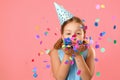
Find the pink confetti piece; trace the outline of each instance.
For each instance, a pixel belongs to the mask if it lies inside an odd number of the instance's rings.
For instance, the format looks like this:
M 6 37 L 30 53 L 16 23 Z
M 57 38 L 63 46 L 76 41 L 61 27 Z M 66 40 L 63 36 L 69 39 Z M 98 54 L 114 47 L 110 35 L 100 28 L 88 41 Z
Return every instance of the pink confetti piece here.
M 80 75 L 81 74 L 81 70 L 78 70 L 77 73 L 77 75 Z
M 98 10 L 100 9 L 100 5 L 98 3 L 96 6 L 97 11 Z
M 40 46 L 42 43 L 42 41 L 40 41 Z

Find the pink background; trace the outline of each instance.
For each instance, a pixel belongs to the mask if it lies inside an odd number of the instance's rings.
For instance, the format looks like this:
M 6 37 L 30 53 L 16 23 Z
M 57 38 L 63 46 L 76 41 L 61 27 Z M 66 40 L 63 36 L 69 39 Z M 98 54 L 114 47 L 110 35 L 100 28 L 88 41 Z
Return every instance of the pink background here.
M 92 37 L 94 41 L 93 47 L 95 48 L 97 61 L 95 61 L 95 65 L 96 67 L 94 76 L 92 80 L 119 80 L 120 78 L 119 74 L 120 68 L 119 62 L 120 50 L 120 27 L 119 29 L 120 23 L 120 12 L 119 8 L 120 8 L 119 0 L 65 0 L 0 0 L 0 80 L 54 80 L 51 73 L 50 58 L 49 58 L 48 54 L 45 53 L 46 50 L 52 49 L 53 45 L 60 36 L 60 26 L 53 2 L 57 2 L 58 4 L 63 5 L 65 9 L 66 9 L 76 16 L 80 17 L 81 19 L 85 19 L 85 24 L 88 26 L 87 35 Z M 34 79 L 32 70 L 36 67 L 37 68 L 37 72 L 38 76 Z M 98 18 L 100 19 L 98 27 L 94 27 L 94 23 L 97 17 Z M 103 31 L 107 32 L 105 36 L 101 37 L 101 41 L 99 38 L 99 34 Z M 106 7 L 104 8 L 96 9 L 96 5 L 100 5 L 102 4 Z M 100 46 L 101 47 L 97 49 L 96 50 L 95 45 L 97 41 Z M 105 48 L 105 52 L 100 52 L 101 48 Z M 115 24 L 117 27 L 116 29 L 112 29 Z M 100 72 L 100 76 L 95 75 L 98 72 Z M 36 38 L 36 34 L 40 36 L 40 38 Z M 114 40 L 118 40 L 116 44 L 114 44 Z M 46 65 L 49 65 L 50 67 L 46 69 Z M 48 32 L 47 36 L 43 33 Z M 45 59 L 48 62 L 44 62 Z M 40 56 L 38 55 L 40 52 Z M 31 61 L 34 60 L 33 62 Z

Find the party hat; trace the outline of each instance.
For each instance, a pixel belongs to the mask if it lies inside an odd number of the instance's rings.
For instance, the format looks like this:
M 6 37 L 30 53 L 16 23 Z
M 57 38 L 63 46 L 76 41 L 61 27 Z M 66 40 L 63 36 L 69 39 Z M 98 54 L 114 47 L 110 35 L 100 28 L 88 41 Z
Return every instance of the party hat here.
M 54 6 L 55 6 L 58 17 L 61 25 L 63 25 L 63 23 L 73 17 L 73 16 L 70 12 L 66 10 L 61 6 L 59 5 L 55 2 L 54 1 Z

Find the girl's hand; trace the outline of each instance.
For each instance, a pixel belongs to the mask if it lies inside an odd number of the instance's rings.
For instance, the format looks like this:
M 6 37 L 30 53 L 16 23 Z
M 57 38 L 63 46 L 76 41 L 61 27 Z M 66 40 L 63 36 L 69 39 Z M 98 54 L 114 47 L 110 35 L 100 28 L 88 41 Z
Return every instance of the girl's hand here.
M 66 54 L 70 56 L 73 56 L 71 55 L 75 52 L 74 51 L 71 47 L 67 48 L 63 48 L 63 50 L 65 53 Z

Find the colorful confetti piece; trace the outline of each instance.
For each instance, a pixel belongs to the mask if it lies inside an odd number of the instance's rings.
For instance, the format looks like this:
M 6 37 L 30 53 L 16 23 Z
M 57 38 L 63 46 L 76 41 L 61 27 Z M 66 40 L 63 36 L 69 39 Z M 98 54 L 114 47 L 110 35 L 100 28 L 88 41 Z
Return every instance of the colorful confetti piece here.
M 46 68 L 50 68 L 50 64 L 48 64 L 47 63 Z
M 98 62 L 98 58 L 93 59 L 97 62 Z
M 47 49 L 45 52 L 47 53 L 45 54 L 49 54 L 50 50 L 51 49 Z
M 95 27 L 98 27 L 99 23 L 98 25 L 98 22 L 96 22 L 94 23 Z
M 42 43 L 42 41 L 40 41 L 40 46 Z
M 98 10 L 100 9 L 100 5 L 98 3 L 96 6 L 97 11 Z
M 73 59 L 72 61 L 71 59 L 70 64 L 73 65 L 74 63 Z
M 34 73 L 33 76 L 35 78 L 37 78 L 38 74 L 36 73 Z
M 101 52 L 104 53 L 105 52 L 105 48 L 101 48 Z
M 103 4 L 102 3 L 100 7 L 103 9 L 105 8 L 105 5 Z
M 114 25 L 113 29 L 115 30 L 116 29 L 116 25 Z
M 97 49 L 100 47 L 99 44 L 96 44 L 95 47 Z
M 106 31 L 105 33 L 104 31 L 100 33 L 101 38 L 102 37 L 106 35 Z
M 118 43 L 116 42 L 118 41 L 114 40 L 114 44 Z
M 32 59 L 32 62 L 34 62 L 34 59 Z
M 37 33 L 36 38 L 37 39 L 41 38 L 40 37 Z
M 99 76 L 101 75 L 100 72 L 96 72 L 96 76 L 100 77 Z
M 81 70 L 78 70 L 77 73 L 77 75 L 80 75 L 81 74 Z
M 68 64 L 70 62 L 67 60 L 66 59 L 65 64 Z
M 47 36 L 48 34 L 48 32 L 44 32 L 44 35 Z

